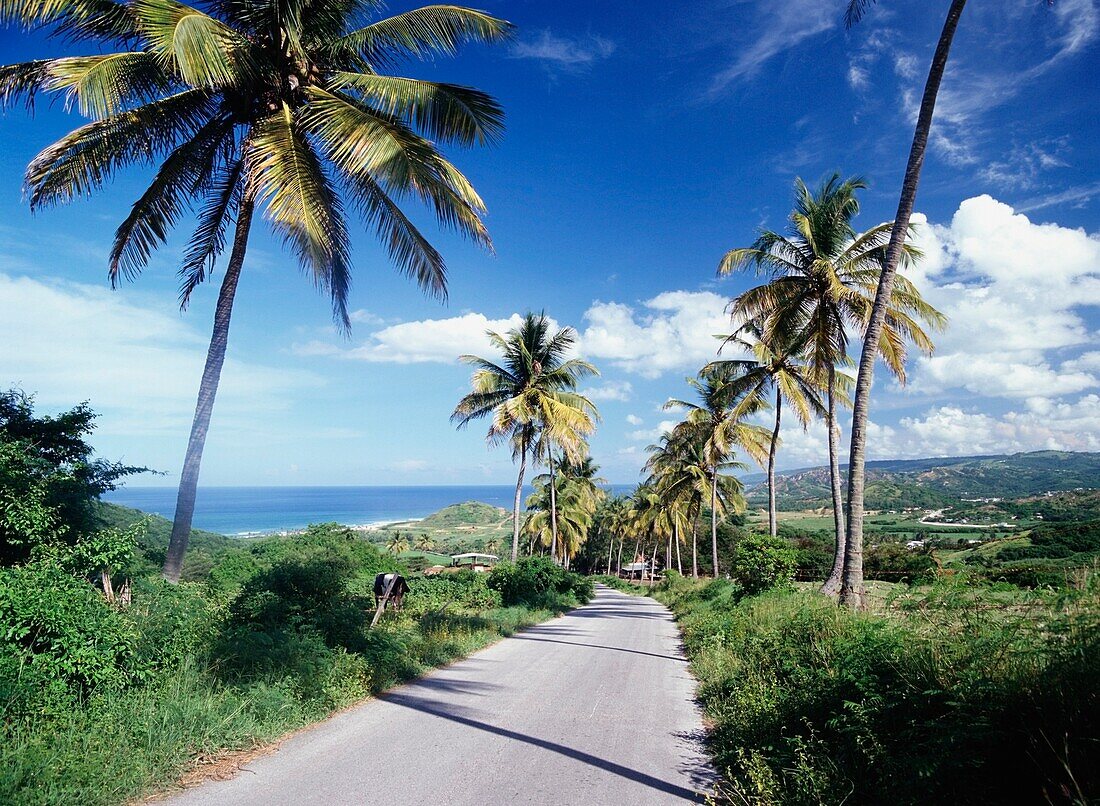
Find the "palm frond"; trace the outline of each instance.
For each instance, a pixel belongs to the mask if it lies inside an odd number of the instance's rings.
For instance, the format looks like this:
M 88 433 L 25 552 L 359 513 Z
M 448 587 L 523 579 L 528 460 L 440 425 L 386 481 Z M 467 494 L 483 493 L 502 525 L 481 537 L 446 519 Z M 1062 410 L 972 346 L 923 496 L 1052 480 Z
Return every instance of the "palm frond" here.
M 181 309 L 187 309 L 192 292 L 212 274 L 216 260 L 225 248 L 225 235 L 230 217 L 239 205 L 241 185 L 239 181 L 243 171 L 243 161 L 238 159 L 218 176 L 207 191 L 207 199 L 199 214 L 197 227 L 190 241 L 179 271 L 181 282 L 179 297 Z
M 504 114 L 500 104 L 488 94 L 476 89 L 457 85 L 375 74 L 340 72 L 335 74 L 333 89 L 353 89 L 365 101 L 389 116 L 407 120 L 430 138 L 443 142 L 456 142 L 466 146 L 497 143 L 504 131 Z
M 435 54 L 454 55 L 462 44 L 469 42 L 500 43 L 511 36 L 513 29 L 511 24 L 482 12 L 451 5 L 430 5 L 374 22 L 335 40 L 329 48 L 330 57 L 339 62 L 356 62 L 375 68 L 410 58 L 424 58 Z

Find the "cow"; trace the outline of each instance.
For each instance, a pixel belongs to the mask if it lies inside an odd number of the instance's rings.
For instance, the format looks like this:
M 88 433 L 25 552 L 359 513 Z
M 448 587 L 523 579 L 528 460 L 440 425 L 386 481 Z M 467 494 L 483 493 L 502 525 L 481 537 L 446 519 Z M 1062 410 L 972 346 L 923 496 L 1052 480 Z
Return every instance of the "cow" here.
M 380 604 L 388 586 L 390 586 L 389 594 L 386 604 L 392 605 L 395 610 L 401 610 L 403 597 L 410 589 L 408 583 L 402 575 L 395 573 L 380 573 L 376 575 L 374 586 L 374 593 L 376 609 Z

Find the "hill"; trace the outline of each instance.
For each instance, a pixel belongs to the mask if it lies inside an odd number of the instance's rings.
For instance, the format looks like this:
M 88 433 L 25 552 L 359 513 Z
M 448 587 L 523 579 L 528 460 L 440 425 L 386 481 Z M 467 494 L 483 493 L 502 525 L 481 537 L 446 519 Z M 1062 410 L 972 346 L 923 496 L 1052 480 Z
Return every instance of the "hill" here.
M 418 522 L 416 526 L 435 529 L 465 526 L 494 526 L 498 524 L 505 518 L 510 518 L 510 514 L 507 510 L 477 501 L 469 501 L 459 504 L 450 505 Z
M 870 509 L 939 508 L 969 503 L 992 503 L 984 499 L 1017 500 L 1100 489 L 1100 453 L 1038 451 L 1017 454 L 868 462 L 865 504 Z M 784 509 L 809 509 L 828 505 L 830 501 L 828 467 L 819 467 L 782 473 L 777 477 L 777 491 Z M 750 500 L 759 502 L 767 493 L 762 483 L 749 489 Z

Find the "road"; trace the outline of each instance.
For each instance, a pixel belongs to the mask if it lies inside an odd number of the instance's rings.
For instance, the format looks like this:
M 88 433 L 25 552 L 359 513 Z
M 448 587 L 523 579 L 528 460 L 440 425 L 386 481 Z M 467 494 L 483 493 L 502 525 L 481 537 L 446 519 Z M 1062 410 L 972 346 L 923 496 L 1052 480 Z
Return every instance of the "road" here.
M 704 728 L 693 698 L 694 684 L 680 649 L 678 632 L 670 613 L 657 602 L 600 587 L 593 602 L 562 617 L 530 629 L 337 716 L 284 742 L 276 752 L 253 760 L 229 780 L 206 782 L 166 801 L 177 806 L 235 806 L 379 804 L 444 804 L 488 806 L 510 804 L 658 804 L 700 802 L 713 777 L 701 740 Z

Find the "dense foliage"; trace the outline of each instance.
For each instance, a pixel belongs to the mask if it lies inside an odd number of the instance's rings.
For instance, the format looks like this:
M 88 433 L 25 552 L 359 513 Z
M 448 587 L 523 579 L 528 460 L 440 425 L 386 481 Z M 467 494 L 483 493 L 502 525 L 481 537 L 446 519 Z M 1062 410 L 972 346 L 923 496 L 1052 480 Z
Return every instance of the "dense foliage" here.
M 503 563 L 495 567 L 489 574 L 487 583 L 490 588 L 499 591 L 506 605 L 523 604 L 537 606 L 562 595 L 571 595 L 584 602 L 593 595 L 593 584 L 590 579 L 564 569 L 545 556 L 520 558 L 516 563 Z
M 114 489 L 120 479 L 145 470 L 93 457 L 87 437 L 94 429 L 95 413 L 85 404 L 54 416 L 35 415 L 32 398 L 15 389 L 0 393 L 0 566 L 25 561 L 48 547 L 72 546 L 97 529 L 94 500 L 104 492 Z
M 1008 599 L 974 599 L 974 590 L 945 588 L 909 598 L 888 614 L 852 614 L 806 592 L 774 592 L 747 598 L 736 584 L 720 580 L 701 586 L 683 582 L 658 595 L 670 603 L 679 618 L 708 717 L 713 721 L 712 743 L 730 801 L 745 804 L 1091 802 L 1100 795 L 1095 749 L 1100 738 L 1100 696 L 1095 681 L 1100 662 L 1100 591 L 1094 586 L 1070 598 L 1052 599 L 1017 592 Z

